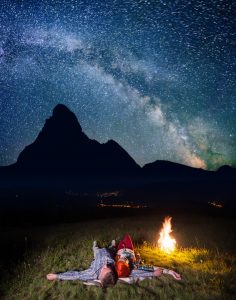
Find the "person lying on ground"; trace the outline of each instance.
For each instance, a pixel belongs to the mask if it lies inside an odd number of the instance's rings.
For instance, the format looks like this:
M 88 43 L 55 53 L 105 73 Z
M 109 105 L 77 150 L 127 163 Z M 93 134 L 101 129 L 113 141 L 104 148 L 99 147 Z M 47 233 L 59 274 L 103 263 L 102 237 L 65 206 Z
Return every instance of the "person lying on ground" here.
M 140 256 L 138 257 L 134 250 L 134 246 L 133 245 L 132 240 L 129 234 L 126 234 L 122 240 L 118 243 L 117 252 L 115 258 L 115 267 L 119 278 L 122 277 L 128 277 L 132 271 L 139 261 L 140 260 Z
M 116 262 L 115 261 L 115 266 L 118 276 L 119 280 L 128 283 L 134 283 L 143 280 L 147 278 L 151 279 L 152 278 L 161 276 L 163 274 L 168 274 L 172 276 L 175 280 L 181 280 L 181 275 L 175 272 L 175 271 L 163 268 L 152 266 L 143 265 L 139 253 L 136 253 L 130 235 L 126 234 L 123 239 L 119 243 L 117 249 L 117 254 L 115 258 Z
M 113 240 L 110 248 L 98 248 L 96 242 L 93 243 L 94 259 L 89 269 L 82 271 L 69 271 L 64 273 L 54 274 L 47 274 L 47 280 L 80 280 L 87 285 L 96 285 L 105 288 L 116 283 L 119 275 L 119 281 L 125 283 L 132 284 L 145 279 L 150 279 L 161 276 L 163 274 L 168 274 L 177 280 L 181 280 L 181 276 L 177 273 L 175 271 L 153 266 L 146 266 L 141 263 L 140 256 L 133 251 L 133 246 L 132 241 L 129 235 L 126 235 L 123 240 L 119 243 L 116 258 L 116 264 L 115 261 L 115 241 Z
M 94 259 L 91 264 L 91 265 L 87 270 L 79 271 L 70 271 L 62 273 L 52 274 L 48 274 L 47 277 L 48 280 L 79 280 L 84 281 L 84 283 L 92 281 L 97 285 L 99 285 L 103 288 L 110 286 L 115 285 L 117 281 L 117 273 L 114 266 L 115 263 L 114 258 L 114 252 L 115 242 L 113 239 L 111 246 L 108 248 L 99 248 L 95 240 L 93 243 L 93 247 Z

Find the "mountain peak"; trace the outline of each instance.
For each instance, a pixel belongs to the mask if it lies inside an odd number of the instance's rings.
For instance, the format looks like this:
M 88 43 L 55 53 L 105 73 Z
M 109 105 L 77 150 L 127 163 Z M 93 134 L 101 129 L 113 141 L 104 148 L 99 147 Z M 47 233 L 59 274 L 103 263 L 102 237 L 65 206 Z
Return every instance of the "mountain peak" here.
M 61 115 L 65 114 L 72 113 L 66 105 L 62 104 L 58 104 L 54 107 L 53 112 L 53 116 Z
M 66 161 L 65 164 L 68 162 L 69 158 L 74 158 L 79 150 L 77 150 L 89 141 L 88 137 L 84 134 L 75 114 L 69 110 L 69 108 L 62 104 L 57 104 L 53 110 L 53 114 L 46 121 L 42 129 L 34 142 L 25 148 L 20 154 L 17 161 L 21 165 L 25 165 L 25 166 L 34 168 L 36 166 L 43 167 L 52 165 L 54 167 L 57 165 L 63 164 L 63 160 Z
M 119 144 L 112 140 L 102 144 L 94 140 L 89 139 L 82 129 L 75 114 L 66 106 L 62 104 L 57 104 L 53 110 L 52 116 L 47 119 L 43 128 L 34 142 L 23 150 L 19 156 L 17 162 L 17 166 L 20 166 L 22 170 L 33 170 L 34 173 L 40 172 L 61 174 L 63 176 L 75 172 L 76 176 L 98 176 L 108 176 L 122 174 L 122 176 L 129 174 L 136 174 L 140 168 L 130 156 Z
M 81 132 L 82 130 L 82 129 L 78 121 L 76 116 L 68 107 L 63 104 L 57 104 L 53 110 L 53 114 L 51 118 L 60 122 L 62 122 L 62 124 L 65 124 L 65 122 L 68 122 L 76 124 L 77 130 L 78 128 Z

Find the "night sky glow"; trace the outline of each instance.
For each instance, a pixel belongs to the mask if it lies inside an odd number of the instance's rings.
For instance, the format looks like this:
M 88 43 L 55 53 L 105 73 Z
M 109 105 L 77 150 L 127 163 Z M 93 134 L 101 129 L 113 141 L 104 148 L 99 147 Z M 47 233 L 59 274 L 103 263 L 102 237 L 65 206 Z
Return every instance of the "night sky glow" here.
M 235 14 L 236 2 L 225 0 L 192 0 L 186 1 L 146 0 L 104 1 L 100 0 L 62 1 L 21 1 L 1 0 L 0 7 L 0 165 L 7 165 L 15 162 L 19 154 L 26 146 L 34 141 L 56 104 L 61 103 L 66 105 L 76 114 L 84 132 L 91 138 L 105 143 L 109 138 L 117 141 L 140 165 L 157 160 L 168 160 L 196 167 L 215 169 L 224 164 L 236 166 L 236 46 Z

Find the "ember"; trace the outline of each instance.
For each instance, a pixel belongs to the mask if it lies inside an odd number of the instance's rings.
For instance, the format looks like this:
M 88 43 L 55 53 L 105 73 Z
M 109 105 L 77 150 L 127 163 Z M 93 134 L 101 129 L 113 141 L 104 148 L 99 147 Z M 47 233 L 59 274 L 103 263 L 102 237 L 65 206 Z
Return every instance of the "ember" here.
M 175 250 L 176 242 L 176 240 L 170 236 L 171 231 L 172 233 L 171 224 L 171 217 L 166 217 L 164 221 L 162 230 L 160 232 L 160 237 L 158 241 L 158 245 L 161 250 L 169 254 L 170 253 Z

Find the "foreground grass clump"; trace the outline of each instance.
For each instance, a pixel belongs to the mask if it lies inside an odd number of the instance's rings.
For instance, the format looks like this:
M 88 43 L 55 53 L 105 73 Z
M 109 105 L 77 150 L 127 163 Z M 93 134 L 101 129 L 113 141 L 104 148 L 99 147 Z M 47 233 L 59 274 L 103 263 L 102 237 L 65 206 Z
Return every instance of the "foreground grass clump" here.
M 25 253 L 24 261 L 17 266 L 12 275 L 3 285 L 4 293 L 3 299 L 55 299 L 59 300 L 74 299 L 176 299 L 235 299 L 236 291 L 235 287 L 236 277 L 236 258 L 232 251 L 227 251 L 229 235 L 234 233 L 228 230 L 225 236 L 225 229 L 228 225 L 225 222 L 223 231 L 218 219 L 214 227 L 215 220 L 209 220 L 209 226 L 202 231 L 198 229 L 203 220 L 190 223 L 178 220 L 174 225 L 174 235 L 179 243 L 185 248 L 178 247 L 176 251 L 168 255 L 160 251 L 156 246 L 158 232 L 161 227 L 162 218 L 147 217 L 127 218 L 108 220 L 103 220 L 73 224 L 59 225 L 55 227 L 43 228 L 45 232 L 34 247 Z M 94 286 L 84 286 L 80 281 L 49 282 L 45 279 L 48 272 L 62 272 L 68 270 L 80 270 L 88 268 L 93 258 L 91 249 L 93 240 L 97 240 L 101 246 L 106 246 L 114 238 L 119 241 L 127 231 L 133 238 L 136 249 L 141 255 L 145 263 L 175 270 L 182 275 L 183 281 L 175 281 L 170 275 L 163 275 L 159 278 L 143 281 L 133 285 L 118 283 L 115 287 L 107 289 L 106 293 Z M 212 234 L 217 230 L 217 235 Z

